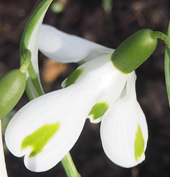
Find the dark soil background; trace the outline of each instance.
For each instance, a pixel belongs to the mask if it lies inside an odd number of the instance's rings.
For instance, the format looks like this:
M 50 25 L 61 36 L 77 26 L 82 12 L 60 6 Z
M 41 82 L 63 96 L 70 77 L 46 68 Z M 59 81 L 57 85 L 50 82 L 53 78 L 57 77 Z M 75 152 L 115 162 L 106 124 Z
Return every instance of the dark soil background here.
M 148 146 L 146 152 L 146 160 L 141 164 L 136 167 L 130 169 L 126 169 L 119 167 L 111 162 L 105 155 L 102 149 L 99 131 L 100 125 L 90 124 L 88 120 L 82 133 L 77 143 L 71 151 L 74 160 L 79 172 L 81 173 L 82 177 L 170 177 L 170 113 L 167 98 L 164 77 L 164 43 L 160 41 L 156 50 L 147 62 L 138 68 L 136 72 L 138 77 L 137 84 L 137 91 L 138 99 L 146 115 L 149 132 L 149 137 Z M 148 28 L 166 33 L 168 24 L 170 17 L 170 0 L 112 0 L 112 10 L 104 10 L 102 4 L 102 0 L 60 0 L 64 5 L 64 10 L 60 13 L 56 13 L 50 8 L 45 18 L 44 22 L 52 25 L 63 31 L 80 36 L 93 41 L 112 48 L 116 48 L 123 40 L 136 31 L 143 28 Z M 0 76 L 12 69 L 19 67 L 19 46 L 21 35 L 25 25 L 33 10 L 42 0 L 0 0 Z M 42 79 L 44 87 L 47 92 L 54 90 L 59 89 L 61 82 L 76 66 L 75 64 L 63 65 L 55 63 L 52 64 L 53 67 L 48 68 L 49 61 L 40 53 L 40 70 L 42 74 Z M 66 176 L 60 163 L 50 171 L 42 173 L 34 173 L 29 171 L 24 167 L 23 160 L 15 157 L 6 151 L 6 160 L 9 177 L 62 177 Z M 28 102 L 27 98 L 25 94 L 16 106 L 15 111 Z M 44 74 L 47 70 L 50 74 L 48 78 Z M 59 70 L 59 73 L 55 72 Z

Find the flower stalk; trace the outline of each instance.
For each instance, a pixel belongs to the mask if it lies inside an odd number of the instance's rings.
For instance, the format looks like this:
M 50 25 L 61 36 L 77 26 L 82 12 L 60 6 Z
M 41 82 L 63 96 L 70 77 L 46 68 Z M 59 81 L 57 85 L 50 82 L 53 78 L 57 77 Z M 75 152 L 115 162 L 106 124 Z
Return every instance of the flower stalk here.
M 76 168 L 73 161 L 71 156 L 69 152 L 62 160 L 61 162 L 63 166 L 68 177 L 81 177 Z
M 170 49 L 170 40 L 169 36 L 168 36 L 163 33 L 159 31 L 155 31 L 154 34 L 155 32 L 156 37 L 164 41 L 168 48 Z
M 169 46 L 170 42 L 169 42 L 170 40 L 168 40 L 168 42 L 166 46 L 165 47 L 165 59 L 164 63 L 165 73 L 165 80 L 167 92 L 168 99 L 169 105 L 170 107 L 170 48 Z M 170 39 L 170 24 L 169 22 L 167 37 L 169 37 Z
M 168 31 L 167 35 L 161 32 L 157 31 L 154 32 L 157 38 L 158 38 L 164 41 L 166 45 L 165 48 L 165 56 L 164 60 L 165 59 L 164 63 L 165 73 L 165 81 L 167 92 L 168 99 L 169 105 L 170 107 L 170 24 L 169 22 Z

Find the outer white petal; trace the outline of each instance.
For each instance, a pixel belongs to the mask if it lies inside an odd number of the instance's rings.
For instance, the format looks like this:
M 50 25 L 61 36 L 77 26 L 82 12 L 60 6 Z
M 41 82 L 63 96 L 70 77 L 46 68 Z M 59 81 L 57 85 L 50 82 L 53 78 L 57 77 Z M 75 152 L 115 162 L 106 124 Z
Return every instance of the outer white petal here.
M 1 131 L 2 133 L 1 128 L 1 120 L 0 122 L 0 176 L 3 177 L 7 177 L 8 175 L 7 174 L 5 162 L 4 155 L 3 147 L 2 138 Z
M 126 168 L 135 166 L 143 161 L 145 157 L 144 152 L 146 148 L 147 143 L 148 135 L 147 125 L 145 117 L 136 99 L 135 86 L 135 77 L 134 73 L 130 73 L 129 76 L 127 86 L 127 95 L 124 97 L 120 99 L 114 104 L 109 109 L 105 114 L 103 117 L 101 125 L 101 138 L 104 150 L 109 159 L 119 166 L 126 167 Z M 141 130 L 144 142 L 143 152 L 140 157 L 139 156 L 137 160 L 135 157 L 135 144 L 136 134 L 138 130 L 139 127 Z
M 7 146 L 12 153 L 17 156 L 20 157 L 25 155 L 25 164 L 27 168 L 33 171 L 45 171 L 51 168 L 57 164 L 67 153 L 72 147 L 76 141 L 80 134 L 84 124 L 85 120 L 93 105 L 99 100 L 102 95 L 106 94 L 108 90 L 112 85 L 117 83 L 119 78 L 124 77 L 119 71 L 115 69 L 110 59 L 107 59 L 105 55 L 105 57 L 100 57 L 97 61 L 104 61 L 101 65 L 97 67 L 95 65 L 94 69 L 89 69 L 88 73 L 86 65 L 83 65 L 85 74 L 83 72 L 79 79 L 73 84 L 68 87 L 61 90 L 50 93 L 40 97 L 30 102 L 17 113 L 10 122 L 7 128 L 5 137 Z M 30 158 L 29 155 L 33 149 L 31 147 L 23 150 L 21 149 L 21 145 L 25 137 L 33 133 L 37 130 L 44 125 L 57 123 L 58 121 L 60 124 L 60 128 L 44 147 L 42 151 L 35 156 Z
M 68 63 L 82 61 L 80 60 L 88 61 L 99 56 L 109 53 L 112 53 L 114 50 L 89 41 L 79 37 L 72 35 L 67 34 L 51 26 L 47 25 L 42 25 L 40 30 L 39 39 L 39 48 L 42 53 L 46 56 L 52 59 L 62 63 Z
M 81 95 L 80 87 L 76 87 L 74 85 L 65 89 L 47 94 L 36 99 L 30 102 L 17 113 L 10 122 L 7 128 L 5 137 L 7 146 L 12 153 L 16 156 L 20 157 L 25 155 L 24 161 L 26 166 L 29 170 L 38 172 L 41 171 L 45 171 L 51 168 L 57 164 L 67 153 L 72 147 L 76 141 L 79 136 L 84 124 L 86 116 L 89 110 L 90 103 L 87 103 L 86 96 L 87 98 L 87 93 Z M 23 139 L 37 130 L 44 125 L 57 123 L 59 121 L 60 127 L 57 132 L 44 147 L 42 152 L 31 158 L 29 156 L 32 150 L 31 148 L 27 148 L 24 150 L 21 149 L 21 146 Z M 93 95 L 90 94 L 91 99 L 88 100 L 92 103 L 95 101 Z

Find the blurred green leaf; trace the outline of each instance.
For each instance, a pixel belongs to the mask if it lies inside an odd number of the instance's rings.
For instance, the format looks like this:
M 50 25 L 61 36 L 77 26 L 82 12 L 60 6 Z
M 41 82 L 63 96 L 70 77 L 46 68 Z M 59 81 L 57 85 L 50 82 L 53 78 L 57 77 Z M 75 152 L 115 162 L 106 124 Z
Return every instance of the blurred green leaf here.
M 106 13 L 107 11 L 107 13 L 110 12 L 113 6 L 113 0 L 102 0 L 102 6 Z

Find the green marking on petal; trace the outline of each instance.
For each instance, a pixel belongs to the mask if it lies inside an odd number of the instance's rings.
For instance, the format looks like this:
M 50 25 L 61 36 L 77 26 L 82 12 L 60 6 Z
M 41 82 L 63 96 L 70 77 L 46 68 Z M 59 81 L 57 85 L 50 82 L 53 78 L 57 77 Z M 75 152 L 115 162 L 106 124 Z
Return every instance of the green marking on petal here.
M 141 128 L 138 124 L 138 128 L 136 134 L 136 138 L 134 143 L 135 151 L 135 157 L 136 161 L 138 161 L 140 157 L 141 157 L 144 152 L 144 143 L 145 145 L 144 140 L 142 133 Z
M 94 120 L 98 119 L 99 118 L 106 112 L 109 107 L 107 103 L 103 102 L 98 102 L 100 103 L 96 103 L 92 108 L 89 114 L 90 115 L 92 115 Z
M 64 87 L 67 87 L 71 85 L 76 82 L 76 81 L 80 76 L 82 74 L 83 70 L 82 68 L 79 68 L 77 69 L 71 73 L 71 74 L 67 79 L 64 84 Z
M 32 152 L 30 153 L 29 157 L 33 157 L 37 155 L 38 153 L 42 152 L 44 147 L 48 142 L 54 135 L 58 130 L 59 130 L 60 126 L 59 122 L 58 122 L 54 124 L 45 124 L 45 125 L 41 127 L 37 130 L 23 139 L 21 146 L 21 149 L 26 149 L 24 148 L 30 147 L 32 148 Z

